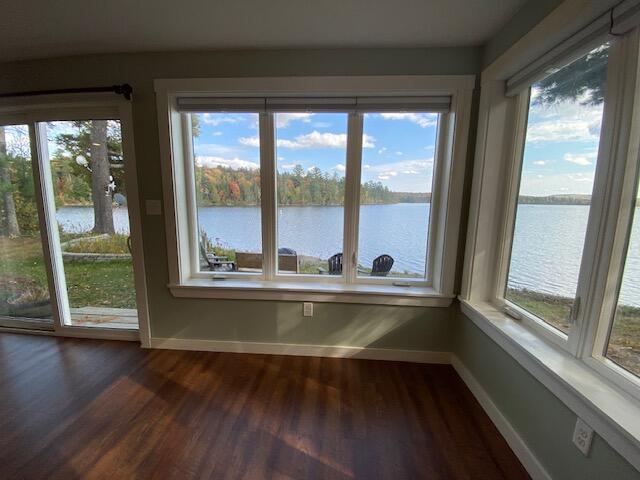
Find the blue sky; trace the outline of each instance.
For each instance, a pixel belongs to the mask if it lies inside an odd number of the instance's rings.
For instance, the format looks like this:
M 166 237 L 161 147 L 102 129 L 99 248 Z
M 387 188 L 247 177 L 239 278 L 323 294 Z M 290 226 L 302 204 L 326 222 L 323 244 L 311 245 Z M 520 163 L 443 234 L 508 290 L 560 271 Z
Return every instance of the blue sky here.
M 394 191 L 431 192 L 433 164 L 438 115 L 426 113 L 380 113 L 365 115 L 363 143 L 362 181 L 380 181 Z M 347 113 L 276 113 L 277 166 L 279 171 L 292 170 L 298 163 L 306 170 L 316 167 L 331 174 L 344 176 L 346 161 Z M 205 113 L 200 115 L 200 136 L 194 140 L 194 150 L 197 164 L 208 166 L 224 165 L 233 168 L 259 168 L 259 158 L 258 119 L 256 114 L 237 113 Z
M 577 101 L 559 103 L 549 106 L 532 105 L 530 109 L 524 154 L 520 192 L 523 195 L 586 194 L 592 193 L 602 117 L 602 105 L 596 106 L 582 105 Z M 532 102 L 538 93 L 535 86 L 532 90 Z

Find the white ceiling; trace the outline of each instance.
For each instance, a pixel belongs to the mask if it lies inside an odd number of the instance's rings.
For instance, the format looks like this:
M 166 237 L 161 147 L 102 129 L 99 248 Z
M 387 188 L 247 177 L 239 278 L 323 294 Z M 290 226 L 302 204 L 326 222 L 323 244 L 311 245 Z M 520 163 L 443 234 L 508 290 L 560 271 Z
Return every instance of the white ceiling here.
M 525 0 L 101 0 L 16 0 L 3 3 L 0 19 L 0 61 L 93 53 L 256 48 L 402 47 L 463 46 L 481 45 L 497 32 L 525 2 Z

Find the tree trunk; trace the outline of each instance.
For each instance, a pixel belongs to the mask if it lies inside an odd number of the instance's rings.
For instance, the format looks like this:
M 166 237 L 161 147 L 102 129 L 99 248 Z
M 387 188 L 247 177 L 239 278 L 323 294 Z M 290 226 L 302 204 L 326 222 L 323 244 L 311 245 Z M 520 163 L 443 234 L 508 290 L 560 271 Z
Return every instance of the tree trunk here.
M 90 133 L 90 156 L 92 196 L 94 215 L 94 225 L 93 232 L 103 234 L 111 234 L 115 233 L 113 218 L 112 203 L 112 192 L 109 188 L 110 180 L 110 169 L 107 152 L 107 121 L 103 120 L 95 120 L 91 122 Z
M 7 162 L 5 157 L 0 163 L 0 184 L 3 188 L 2 198 L 5 214 L 6 232 L 9 237 L 16 237 L 20 236 L 20 231 L 17 219 L 15 203 L 13 196 L 13 191 L 8 161 Z M 5 132 L 4 127 L 0 127 L 0 155 L 6 157 L 7 154 Z

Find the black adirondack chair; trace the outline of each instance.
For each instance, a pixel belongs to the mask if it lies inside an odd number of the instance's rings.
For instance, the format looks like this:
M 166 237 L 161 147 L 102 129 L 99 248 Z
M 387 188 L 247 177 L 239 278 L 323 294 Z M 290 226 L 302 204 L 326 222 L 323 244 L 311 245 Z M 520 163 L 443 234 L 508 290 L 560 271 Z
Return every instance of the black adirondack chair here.
M 339 275 L 342 273 L 343 263 L 343 253 L 337 253 L 328 259 L 328 266 L 330 275 Z
M 394 259 L 390 255 L 384 254 L 374 259 L 372 267 L 371 276 L 387 276 L 391 269 L 394 263 Z

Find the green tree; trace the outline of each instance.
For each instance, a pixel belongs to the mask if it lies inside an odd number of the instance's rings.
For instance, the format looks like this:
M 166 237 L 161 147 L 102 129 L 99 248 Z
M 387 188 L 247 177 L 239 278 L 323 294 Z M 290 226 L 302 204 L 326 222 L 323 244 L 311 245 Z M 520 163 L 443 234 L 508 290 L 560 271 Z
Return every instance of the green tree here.
M 578 101 L 584 105 L 600 105 L 604 100 L 604 92 L 606 80 L 607 65 L 610 46 L 606 45 L 590 51 L 591 52 L 543 79 L 535 85 L 541 90 L 534 103 L 540 105 L 548 105 L 563 101 Z
M 62 203 L 81 200 L 78 195 L 86 196 L 89 191 L 91 196 L 82 200 L 90 200 L 94 210 L 94 233 L 114 233 L 112 202 L 113 190 L 125 192 L 125 184 L 121 134 L 119 123 L 105 120 L 73 121 L 76 132 L 59 134 L 56 138 L 56 142 L 61 148 L 54 159 L 58 199 Z
M 11 179 L 11 159 L 7 152 L 5 131 L 4 127 L 0 127 L 0 191 L 2 198 L 3 216 L 5 233 L 10 237 L 16 237 L 20 236 L 20 230 L 18 222 L 14 194 L 14 186 Z

